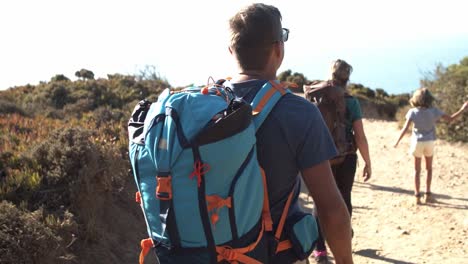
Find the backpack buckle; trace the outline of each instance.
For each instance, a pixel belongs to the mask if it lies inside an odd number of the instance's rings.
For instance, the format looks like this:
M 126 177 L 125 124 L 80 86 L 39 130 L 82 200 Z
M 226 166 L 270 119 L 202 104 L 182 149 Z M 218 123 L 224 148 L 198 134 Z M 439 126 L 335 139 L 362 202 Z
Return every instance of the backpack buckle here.
M 156 176 L 157 182 L 156 193 L 156 197 L 161 200 L 171 200 L 172 198 L 172 178 L 169 174 L 168 176 Z

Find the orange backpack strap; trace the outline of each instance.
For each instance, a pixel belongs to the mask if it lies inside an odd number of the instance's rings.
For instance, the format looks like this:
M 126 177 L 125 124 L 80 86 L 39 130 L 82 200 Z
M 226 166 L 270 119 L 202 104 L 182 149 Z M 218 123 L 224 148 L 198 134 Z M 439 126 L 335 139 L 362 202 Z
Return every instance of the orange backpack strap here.
M 287 89 L 286 85 L 281 83 L 276 83 L 278 82 L 272 80 L 267 83 L 269 83 L 271 87 L 264 93 L 258 102 L 259 103 L 253 103 L 253 115 L 255 116 L 259 114 L 267 104 L 268 102 L 273 96 L 276 92 L 280 92 L 281 96 L 285 94 L 287 92 L 286 88 Z
M 261 264 L 261 262 L 250 257 L 245 254 L 255 249 L 255 248 L 262 238 L 265 231 L 273 231 L 273 223 L 270 212 L 268 191 L 267 188 L 266 176 L 263 168 L 260 168 L 264 187 L 264 199 L 262 213 L 262 226 L 256 241 L 248 246 L 243 248 L 233 248 L 225 246 L 219 246 L 215 248 L 218 254 L 217 261 L 227 260 L 231 263 L 239 263 L 239 262 L 247 264 Z
M 272 231 L 273 229 L 273 222 L 271 216 L 269 203 L 269 199 L 267 185 L 266 176 L 264 171 L 263 168 L 260 168 L 262 176 L 264 188 L 264 199 L 262 213 L 263 222 L 265 223 L 265 231 Z
M 149 238 L 141 240 L 141 252 L 139 258 L 139 264 L 143 264 L 146 256 L 149 252 L 151 248 L 155 247 L 154 246 L 153 242 L 151 238 Z
M 288 213 L 292 200 L 295 190 L 293 187 L 293 189 L 289 195 L 284 208 L 281 216 L 280 221 L 276 230 L 275 234 L 275 238 L 278 240 L 280 239 Z
M 277 245 L 276 253 L 292 248 L 292 244 L 290 240 L 286 240 L 280 241 L 281 236 L 283 231 L 286 220 L 292 200 L 295 191 L 295 187 L 293 189 L 289 195 L 282 213 L 279 224 L 278 225 L 275 234 L 275 238 L 277 242 L 278 240 L 278 247 Z
M 239 261 L 245 264 L 263 264 L 255 259 L 246 255 L 245 254 L 253 250 L 258 244 L 262 238 L 265 230 L 265 223 L 262 221 L 261 229 L 257 238 L 255 242 L 243 248 L 232 248 L 228 246 L 216 246 L 216 252 L 218 253 L 217 262 L 221 262 L 222 260 L 226 260 L 231 263 L 235 264 L 239 263 Z
M 135 201 L 139 204 L 141 204 L 141 194 L 138 190 L 135 194 Z
M 276 253 L 282 252 L 282 251 L 292 248 L 292 244 L 290 240 L 285 240 L 280 242 L 279 241 L 276 251 Z

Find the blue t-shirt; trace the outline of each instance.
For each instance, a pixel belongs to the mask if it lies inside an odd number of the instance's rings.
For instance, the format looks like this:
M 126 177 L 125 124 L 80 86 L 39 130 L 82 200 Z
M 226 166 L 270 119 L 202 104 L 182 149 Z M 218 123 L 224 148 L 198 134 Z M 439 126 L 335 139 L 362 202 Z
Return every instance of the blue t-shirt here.
M 408 111 L 406 115 L 406 119 L 412 121 L 414 125 L 413 128 L 412 139 L 416 141 L 431 141 L 436 140 L 435 124 L 445 113 L 440 110 L 436 108 L 432 107 L 430 108 L 412 108 Z
M 282 97 L 261 126 L 257 133 L 257 145 L 258 159 L 266 174 L 271 212 L 274 224 L 277 224 L 288 196 L 295 184 L 297 184 L 297 191 L 293 201 L 296 209 L 300 189 L 298 173 L 302 170 L 316 165 L 337 155 L 333 141 L 323 120 L 318 108 L 303 98 L 292 94 L 287 94 Z M 258 91 L 267 81 L 263 80 L 251 80 L 233 84 L 233 93 L 250 103 Z M 320 178 L 323 175 L 315 175 Z

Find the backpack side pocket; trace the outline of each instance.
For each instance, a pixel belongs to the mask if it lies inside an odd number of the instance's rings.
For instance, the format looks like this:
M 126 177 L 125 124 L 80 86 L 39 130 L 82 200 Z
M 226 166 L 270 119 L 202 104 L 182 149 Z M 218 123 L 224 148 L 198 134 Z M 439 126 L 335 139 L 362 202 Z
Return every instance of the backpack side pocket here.
M 300 260 L 306 259 L 312 252 L 315 246 L 318 236 L 318 227 L 314 216 L 311 214 L 303 212 L 299 212 L 289 217 L 285 226 L 285 231 L 288 237 L 291 242 L 293 251 Z

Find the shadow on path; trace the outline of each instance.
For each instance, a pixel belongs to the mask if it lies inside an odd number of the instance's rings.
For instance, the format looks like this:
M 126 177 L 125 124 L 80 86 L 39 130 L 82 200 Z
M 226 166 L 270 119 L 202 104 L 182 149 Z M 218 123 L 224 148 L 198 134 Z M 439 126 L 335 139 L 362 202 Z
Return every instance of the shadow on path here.
M 377 254 L 378 251 L 374 249 L 364 249 L 362 250 L 361 250 L 354 252 L 354 254 L 369 258 L 370 258 L 387 262 L 395 264 L 416 264 L 412 262 L 408 262 L 394 259 L 385 257 L 386 256 L 381 256 Z
M 468 202 L 468 198 L 454 197 L 449 195 L 433 193 L 433 197 L 437 200 L 433 203 L 427 204 L 423 204 L 425 205 L 435 207 L 442 207 L 455 209 L 468 210 L 468 205 L 450 204 L 451 203 L 441 202 L 440 199 L 451 200 L 457 200 L 465 202 Z M 409 190 L 398 187 L 392 187 L 372 184 L 370 183 L 355 182 L 353 187 L 360 188 L 368 188 L 372 190 L 375 190 L 389 192 L 404 194 L 412 196 L 414 195 L 412 190 Z
M 365 210 L 370 210 L 374 209 L 374 208 L 366 206 L 354 206 L 353 204 L 353 213 L 360 213 Z
M 355 182 L 354 185 L 355 187 L 360 188 L 358 187 L 373 189 L 371 190 L 376 190 L 389 192 L 405 194 L 409 195 L 413 195 L 413 191 L 411 190 L 404 189 L 399 187 L 392 187 L 379 185 L 371 184 L 372 183 Z

